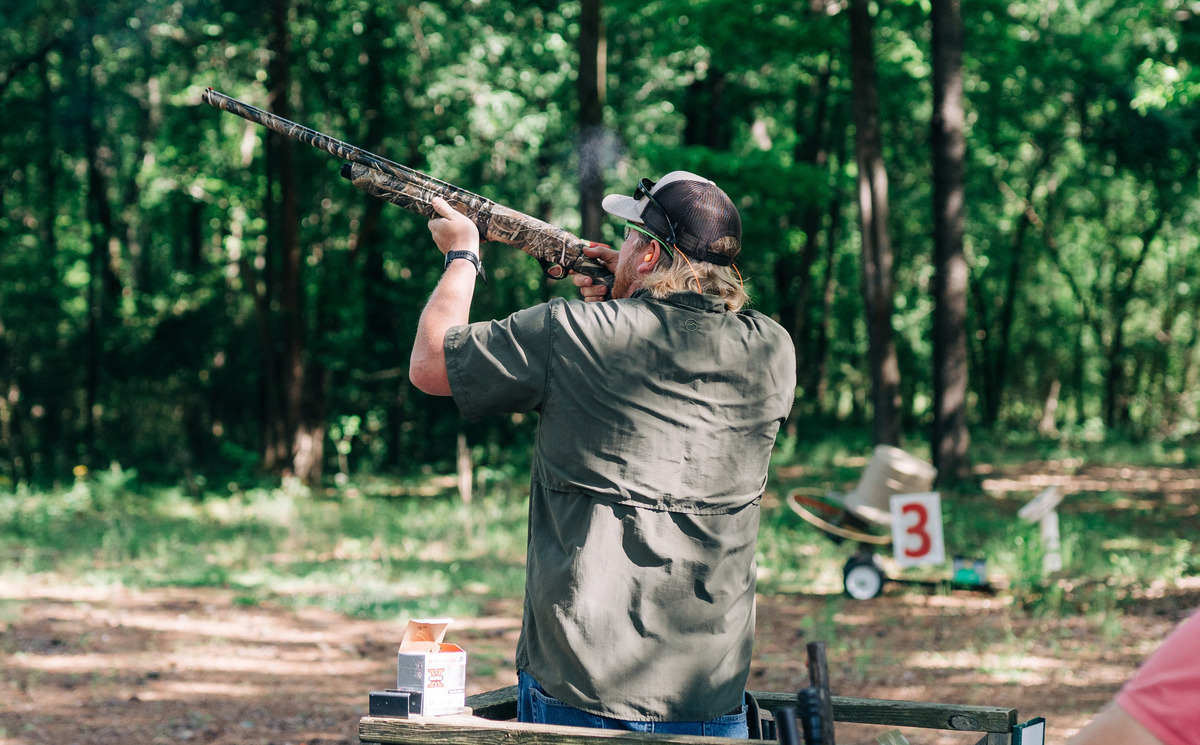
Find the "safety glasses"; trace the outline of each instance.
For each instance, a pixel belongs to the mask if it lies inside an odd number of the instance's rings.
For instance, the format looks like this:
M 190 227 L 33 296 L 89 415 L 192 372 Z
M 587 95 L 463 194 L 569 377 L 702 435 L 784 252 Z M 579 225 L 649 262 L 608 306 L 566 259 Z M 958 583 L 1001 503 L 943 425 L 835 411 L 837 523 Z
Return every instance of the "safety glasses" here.
M 626 224 L 625 239 L 628 240 L 630 236 L 630 231 L 635 231 L 644 235 L 653 240 L 657 240 L 662 245 L 668 256 L 673 256 L 672 246 L 669 246 L 663 239 L 647 230 L 641 226 L 627 221 Z

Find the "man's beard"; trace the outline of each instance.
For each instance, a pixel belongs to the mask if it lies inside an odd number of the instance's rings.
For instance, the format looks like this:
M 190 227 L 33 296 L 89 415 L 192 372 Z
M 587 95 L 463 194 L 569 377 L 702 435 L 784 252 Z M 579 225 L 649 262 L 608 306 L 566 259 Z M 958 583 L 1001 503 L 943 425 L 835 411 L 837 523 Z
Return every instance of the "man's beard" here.
M 628 297 L 631 293 L 637 278 L 636 272 L 632 261 L 619 260 L 614 275 L 614 282 L 610 297 L 615 299 Z

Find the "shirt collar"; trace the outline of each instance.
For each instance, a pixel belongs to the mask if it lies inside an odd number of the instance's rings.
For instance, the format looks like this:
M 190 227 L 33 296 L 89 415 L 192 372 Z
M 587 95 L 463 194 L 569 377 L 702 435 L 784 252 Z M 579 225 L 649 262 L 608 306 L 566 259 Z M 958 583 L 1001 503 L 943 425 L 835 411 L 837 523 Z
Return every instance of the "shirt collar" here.
M 719 296 L 688 291 L 684 291 L 671 294 L 660 300 L 666 303 L 697 310 L 709 312 L 723 312 L 727 310 L 724 300 Z M 643 297 L 649 299 L 655 299 L 648 289 L 639 288 L 630 296 L 634 298 Z

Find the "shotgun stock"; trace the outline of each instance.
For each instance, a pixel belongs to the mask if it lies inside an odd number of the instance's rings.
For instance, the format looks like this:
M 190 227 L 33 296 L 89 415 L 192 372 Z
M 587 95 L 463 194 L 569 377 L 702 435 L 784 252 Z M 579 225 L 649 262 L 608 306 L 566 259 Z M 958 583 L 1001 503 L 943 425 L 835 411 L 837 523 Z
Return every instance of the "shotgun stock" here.
M 341 174 L 362 191 L 429 218 L 437 217 L 432 205 L 433 198 L 439 196 L 475 222 L 482 240 L 499 242 L 519 248 L 539 261 L 547 278 L 562 279 L 573 271 L 592 277 L 593 281 L 612 287 L 614 277 L 604 265 L 584 254 L 584 247 L 600 245 L 580 238 L 562 229 L 406 166 L 391 161 L 208 88 L 203 95 L 203 102 L 348 161 L 341 167 Z

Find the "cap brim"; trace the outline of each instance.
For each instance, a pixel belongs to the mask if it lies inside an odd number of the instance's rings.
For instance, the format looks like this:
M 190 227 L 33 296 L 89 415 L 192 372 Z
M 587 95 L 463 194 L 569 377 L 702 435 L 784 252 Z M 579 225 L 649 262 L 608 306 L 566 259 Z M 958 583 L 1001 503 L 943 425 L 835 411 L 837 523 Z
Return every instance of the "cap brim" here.
M 642 212 L 648 199 L 640 201 L 628 196 L 611 194 L 604 197 L 602 204 L 603 209 L 609 214 L 619 218 L 639 223 L 643 222 Z

